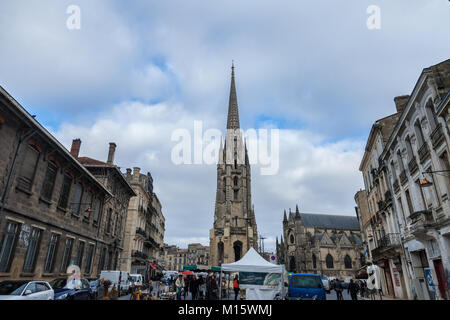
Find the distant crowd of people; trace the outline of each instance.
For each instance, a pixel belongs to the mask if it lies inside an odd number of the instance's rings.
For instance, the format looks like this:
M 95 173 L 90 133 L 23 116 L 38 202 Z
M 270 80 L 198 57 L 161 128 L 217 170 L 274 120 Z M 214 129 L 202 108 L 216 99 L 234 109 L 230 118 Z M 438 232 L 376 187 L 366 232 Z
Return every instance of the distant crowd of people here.
M 367 287 L 365 282 L 363 281 L 356 282 L 352 279 L 350 279 L 350 282 L 344 286 L 344 283 L 338 279 L 334 279 L 336 280 L 332 280 L 330 284 L 330 288 L 335 290 L 337 298 L 337 300 L 344 300 L 342 292 L 346 289 L 347 289 L 347 293 L 350 295 L 352 300 L 358 300 L 358 294 L 359 292 L 361 296 L 366 296 Z
M 239 282 L 237 274 L 232 281 L 226 277 L 222 277 L 222 284 L 220 287 L 220 277 L 211 272 L 210 274 L 206 276 L 197 274 L 187 275 L 180 274 L 168 277 L 167 280 L 163 281 L 162 289 L 172 292 L 176 292 L 176 300 L 186 300 L 189 293 L 192 300 L 218 300 L 220 296 L 219 291 L 222 287 L 222 298 L 230 298 L 229 293 L 231 289 L 234 289 L 234 297 L 236 301 L 239 294 Z M 230 288 L 231 284 L 232 288 Z

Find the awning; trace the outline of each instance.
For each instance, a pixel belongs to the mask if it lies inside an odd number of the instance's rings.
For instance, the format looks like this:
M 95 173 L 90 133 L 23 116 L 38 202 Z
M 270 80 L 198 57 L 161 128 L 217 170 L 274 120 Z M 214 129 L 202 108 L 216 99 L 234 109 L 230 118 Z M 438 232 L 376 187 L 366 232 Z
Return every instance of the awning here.
M 221 271 L 221 267 L 219 266 L 213 266 L 212 265 L 211 270 L 214 271 L 220 272 Z
M 189 270 L 196 270 L 197 268 L 197 266 L 195 265 L 190 265 L 188 266 L 183 266 L 183 269 L 184 271 Z

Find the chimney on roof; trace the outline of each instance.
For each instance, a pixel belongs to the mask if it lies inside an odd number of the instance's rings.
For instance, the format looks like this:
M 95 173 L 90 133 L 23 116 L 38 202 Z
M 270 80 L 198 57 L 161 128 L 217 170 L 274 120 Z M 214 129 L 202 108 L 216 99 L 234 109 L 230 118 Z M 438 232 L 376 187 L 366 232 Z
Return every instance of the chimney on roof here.
M 398 96 L 394 98 L 394 100 L 396 107 L 397 112 L 401 113 L 405 108 L 409 99 L 410 96 L 408 95 L 404 95 L 402 96 Z
M 129 182 L 130 182 L 132 178 L 131 171 L 133 171 L 129 168 L 127 168 L 126 171 L 126 181 Z
M 115 153 L 116 145 L 114 142 L 110 142 L 112 143 L 109 143 L 109 149 L 107 163 L 111 165 L 114 163 L 114 157 Z
M 138 167 L 134 167 L 133 170 L 133 180 L 138 182 L 139 181 L 140 173 L 140 168 Z
M 81 144 L 81 140 L 79 139 L 74 139 L 72 143 L 71 149 L 70 153 L 76 158 L 78 158 Z

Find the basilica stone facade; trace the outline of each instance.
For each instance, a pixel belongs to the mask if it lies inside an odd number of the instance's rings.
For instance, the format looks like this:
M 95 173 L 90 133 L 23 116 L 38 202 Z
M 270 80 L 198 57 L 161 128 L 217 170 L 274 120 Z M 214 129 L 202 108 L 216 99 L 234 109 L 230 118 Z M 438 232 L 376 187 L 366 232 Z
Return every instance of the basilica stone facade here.
M 361 268 L 361 257 L 363 254 L 363 243 L 361 239 L 360 226 L 357 217 L 351 216 L 315 214 L 300 213 L 297 206 L 294 214 L 289 208 L 289 217 L 284 210 L 283 229 L 283 235 L 280 243 L 276 240 L 277 255 L 280 263 L 286 265 L 286 269 L 290 272 L 299 273 L 308 273 L 319 274 L 331 277 L 336 277 L 342 280 L 346 277 L 350 277 L 354 278 Z
M 221 144 L 217 169 L 217 188 L 214 221 L 213 227 L 210 231 L 210 265 L 218 265 L 237 261 L 252 247 L 257 249 L 258 241 L 258 236 L 254 210 L 251 200 L 251 177 L 250 166 L 247 151 L 240 129 L 234 72 L 234 65 L 232 71 L 227 126 L 224 148 Z

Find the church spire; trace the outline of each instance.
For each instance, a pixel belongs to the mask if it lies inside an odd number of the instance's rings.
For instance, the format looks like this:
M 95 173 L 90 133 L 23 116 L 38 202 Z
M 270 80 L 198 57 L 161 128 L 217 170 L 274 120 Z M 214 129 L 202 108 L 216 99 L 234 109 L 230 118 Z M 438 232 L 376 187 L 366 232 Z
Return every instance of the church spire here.
M 238 108 L 236 91 L 235 82 L 234 65 L 234 61 L 232 64 L 231 87 L 230 85 L 229 109 L 228 110 L 227 129 L 238 129 L 240 128 L 239 119 Z

